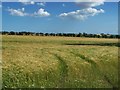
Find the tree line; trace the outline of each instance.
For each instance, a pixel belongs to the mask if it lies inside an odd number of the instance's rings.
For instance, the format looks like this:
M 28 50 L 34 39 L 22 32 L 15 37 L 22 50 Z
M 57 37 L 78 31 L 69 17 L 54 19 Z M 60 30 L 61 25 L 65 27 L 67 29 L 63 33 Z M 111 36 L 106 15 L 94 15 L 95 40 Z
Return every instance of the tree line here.
M 19 32 L 9 31 L 11 32 L 5 31 L 1 31 L 3 32 L 0 32 L 1 35 L 25 35 L 38 36 L 59 36 L 72 37 L 83 37 L 96 38 L 120 38 L 120 35 L 106 34 L 103 33 L 99 34 L 90 34 L 83 32 L 85 33 L 77 33 L 79 34 L 73 33 L 43 33 L 39 32 L 41 33 L 30 32 L 22 31 L 23 32 Z

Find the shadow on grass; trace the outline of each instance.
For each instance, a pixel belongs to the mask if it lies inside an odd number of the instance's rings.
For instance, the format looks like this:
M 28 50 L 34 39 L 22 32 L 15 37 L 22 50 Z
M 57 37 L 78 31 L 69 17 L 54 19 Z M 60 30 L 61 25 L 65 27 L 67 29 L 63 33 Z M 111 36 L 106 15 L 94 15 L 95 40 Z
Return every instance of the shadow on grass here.
M 67 43 L 64 45 L 87 45 L 100 46 L 113 46 L 120 47 L 120 43 Z

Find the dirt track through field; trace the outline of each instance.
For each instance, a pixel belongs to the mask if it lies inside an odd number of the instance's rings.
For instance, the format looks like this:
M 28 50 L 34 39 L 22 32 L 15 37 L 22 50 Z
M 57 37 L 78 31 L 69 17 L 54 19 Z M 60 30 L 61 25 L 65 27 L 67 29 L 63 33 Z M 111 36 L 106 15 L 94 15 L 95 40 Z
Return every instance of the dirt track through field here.
M 71 53 L 78 57 L 79 57 L 83 60 L 84 60 L 89 63 L 91 64 L 91 68 L 94 68 L 92 69 L 96 71 L 96 72 L 101 74 L 106 82 L 108 82 L 113 88 L 117 88 L 118 87 L 114 86 L 107 76 L 102 73 L 99 69 L 97 65 L 94 61 L 89 58 L 84 56 L 84 55 L 72 52 L 69 53 Z
M 56 54 L 53 55 L 58 59 L 60 68 L 60 77 L 61 75 L 60 79 L 60 83 L 61 85 L 60 86 L 61 88 L 64 87 L 64 84 L 67 79 L 68 73 L 68 66 L 63 58 Z

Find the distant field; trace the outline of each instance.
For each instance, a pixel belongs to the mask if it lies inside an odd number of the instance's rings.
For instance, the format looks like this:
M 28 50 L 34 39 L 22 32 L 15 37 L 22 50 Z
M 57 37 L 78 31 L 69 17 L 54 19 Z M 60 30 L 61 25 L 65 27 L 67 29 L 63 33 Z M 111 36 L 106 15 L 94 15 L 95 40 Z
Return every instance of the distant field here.
M 118 84 L 118 49 L 119 45 L 117 44 L 118 40 L 116 39 L 107 39 L 91 38 L 69 37 L 65 37 L 35 36 L 13 36 L 7 35 L 2 37 L 2 45 L 3 71 L 2 76 L 3 74 L 3 88 L 114 88 L 118 87 L 117 82 Z

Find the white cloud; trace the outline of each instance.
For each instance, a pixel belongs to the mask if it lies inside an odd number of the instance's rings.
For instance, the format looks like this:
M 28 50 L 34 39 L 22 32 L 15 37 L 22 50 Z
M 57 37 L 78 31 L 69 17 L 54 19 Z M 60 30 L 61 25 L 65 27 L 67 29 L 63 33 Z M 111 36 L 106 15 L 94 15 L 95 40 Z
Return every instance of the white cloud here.
M 98 9 L 100 10 L 94 8 L 94 7 L 99 6 L 105 3 L 103 2 L 106 0 L 74 0 L 77 2 L 75 2 L 81 9 L 82 10 L 78 10 L 65 13 L 61 13 L 59 16 L 59 17 L 66 18 L 70 18 L 80 20 L 84 20 L 90 16 L 94 16 L 100 14 L 98 13 L 102 13 L 106 12 L 102 9 Z
M 64 18 L 70 18 L 80 20 L 84 20 L 90 16 L 94 16 L 100 13 L 104 13 L 104 10 L 102 9 L 98 10 L 94 8 L 85 8 L 87 9 L 78 10 L 66 13 L 62 13 L 58 16 Z
M 24 12 L 25 10 L 25 8 L 20 9 Z
M 65 7 L 65 4 L 62 4 L 63 7 Z
M 29 1 L 31 2 L 21 2 L 25 5 L 34 5 L 36 3 L 33 1 Z
M 30 2 L 32 0 L 18 0 L 18 2 Z
M 50 13 L 49 13 L 42 8 L 41 8 L 36 12 L 34 12 L 33 16 L 44 17 L 50 16 Z
M 87 8 L 94 7 L 104 4 L 104 1 L 106 0 L 76 0 L 76 4 L 80 6 L 82 8 Z
M 30 4 L 35 4 L 35 2 L 33 1 L 31 1 Z
M 20 9 L 16 9 L 8 8 L 8 12 L 9 11 L 11 15 L 18 16 L 27 16 L 28 14 L 24 12 L 26 10 L 24 8 Z
M 30 0 L 21 0 L 17 1 L 20 2 L 24 4 L 25 5 L 34 5 L 36 3 L 34 1 Z
M 44 2 L 40 2 L 42 3 L 37 3 L 37 5 L 44 6 L 45 6 L 46 3 Z
M 49 13 L 43 9 L 41 8 L 36 12 L 29 14 L 31 13 L 26 13 L 25 10 L 25 8 L 20 9 L 16 9 L 8 8 L 8 12 L 9 11 L 11 15 L 16 16 L 24 16 L 37 17 L 45 17 L 50 16 L 50 13 Z

